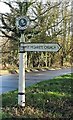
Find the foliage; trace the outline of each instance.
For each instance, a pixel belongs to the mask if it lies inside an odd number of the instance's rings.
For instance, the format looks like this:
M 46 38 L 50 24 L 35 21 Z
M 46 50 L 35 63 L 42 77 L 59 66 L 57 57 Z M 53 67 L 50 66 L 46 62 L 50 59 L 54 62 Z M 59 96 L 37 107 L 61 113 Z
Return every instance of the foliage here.
M 52 118 L 52 119 L 56 118 L 60 119 L 58 118 L 64 119 L 62 118 L 71 119 L 73 118 L 72 115 L 73 111 L 72 104 L 72 95 L 71 90 L 72 88 L 71 83 L 73 83 L 73 74 L 67 74 L 69 75 L 65 75 L 57 77 L 51 80 L 41 82 L 33 85 L 27 88 L 26 89 L 26 107 L 24 108 L 20 108 L 17 104 L 17 91 L 9 92 L 5 94 L 2 95 L 3 100 L 2 103 L 3 101 L 2 107 L 3 105 L 3 113 L 5 114 L 9 114 L 9 116 L 11 115 L 12 117 L 16 117 L 20 118 L 18 117 L 27 118 Z
M 0 13 L 0 20 L 2 24 L 0 25 L 1 37 L 6 37 L 9 41 L 8 45 L 9 43 L 10 49 L 9 47 L 10 52 L 8 56 L 9 58 L 3 58 L 4 61 L 8 62 L 8 59 L 10 58 L 11 59 L 9 63 L 10 65 L 13 57 L 13 61 L 14 65 L 18 63 L 18 52 L 21 33 L 21 31 L 16 28 L 16 18 L 22 15 L 23 16 L 28 16 L 30 20 L 30 24 L 28 28 L 24 31 L 25 39 L 26 42 L 37 43 L 48 43 L 46 42 L 58 43 L 62 46 L 61 49 L 57 55 L 51 52 L 50 54 L 48 51 L 46 55 L 43 53 L 33 53 L 29 52 L 28 55 L 28 65 L 29 67 L 31 63 L 33 67 L 34 66 L 40 66 L 41 63 L 41 66 L 45 66 L 45 65 L 50 67 L 51 66 L 55 63 L 55 59 L 59 62 L 60 66 L 62 66 L 67 62 L 72 63 L 70 59 L 73 59 L 71 58 L 72 52 L 72 47 L 71 42 L 72 44 L 71 33 L 71 24 L 70 24 L 72 16 L 71 17 L 71 12 L 69 8 L 69 1 L 67 2 L 53 2 L 53 3 L 47 0 L 46 4 L 44 4 L 41 2 L 39 2 L 31 0 L 30 2 L 25 2 L 17 1 L 12 4 L 12 2 L 3 2 L 10 7 L 10 13 Z M 37 59 L 37 61 L 33 62 L 33 58 Z M 5 50 L 6 45 L 3 50 L 5 52 L 6 48 Z M 45 61 L 42 59 L 43 57 L 45 60 Z M 45 55 L 46 56 L 46 60 L 45 57 Z M 36 58 L 35 55 L 35 54 L 36 54 Z M 38 59 L 37 57 L 38 55 Z
M 0 18 L 2 25 L 0 26 L 0 30 L 3 35 L 2 36 L 2 37 L 6 37 L 12 40 L 19 41 L 20 36 L 21 32 L 22 31 L 17 30 L 16 25 L 16 18 L 20 16 L 21 14 L 21 16 L 25 16 L 28 10 L 28 7 L 33 3 L 28 3 L 28 6 L 27 3 L 23 2 L 24 3 L 17 1 L 15 3 L 15 6 L 13 6 L 12 2 L 3 2 L 6 4 L 10 7 L 10 11 L 12 12 L 8 13 L 4 13 L 6 14 L 0 13 L 1 18 L 0 16 Z

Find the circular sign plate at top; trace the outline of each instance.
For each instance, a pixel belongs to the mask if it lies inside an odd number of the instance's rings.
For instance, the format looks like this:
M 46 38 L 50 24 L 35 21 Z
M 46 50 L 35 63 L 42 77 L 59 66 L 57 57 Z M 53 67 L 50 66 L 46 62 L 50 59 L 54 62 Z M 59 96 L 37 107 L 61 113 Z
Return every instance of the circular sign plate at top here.
M 25 30 L 29 25 L 29 18 L 27 16 L 24 16 L 16 18 L 16 25 L 19 30 Z

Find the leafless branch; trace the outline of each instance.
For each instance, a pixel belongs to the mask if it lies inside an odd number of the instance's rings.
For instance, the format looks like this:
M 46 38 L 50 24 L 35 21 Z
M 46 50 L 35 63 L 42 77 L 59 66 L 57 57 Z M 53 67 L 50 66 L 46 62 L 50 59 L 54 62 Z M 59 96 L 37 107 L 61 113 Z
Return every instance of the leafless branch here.
M 11 36 L 10 36 L 6 33 L 4 33 L 6 32 L 0 29 L 0 30 L 3 35 L 6 35 L 4 36 L 10 39 L 18 41 L 17 40 L 15 37 Z

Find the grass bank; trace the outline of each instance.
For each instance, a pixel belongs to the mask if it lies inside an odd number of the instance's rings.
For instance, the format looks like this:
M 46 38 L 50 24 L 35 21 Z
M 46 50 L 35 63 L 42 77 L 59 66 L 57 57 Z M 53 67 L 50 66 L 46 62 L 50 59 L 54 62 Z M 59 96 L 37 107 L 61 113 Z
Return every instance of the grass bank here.
M 41 82 L 27 88 L 26 89 L 26 106 L 25 108 L 21 108 L 17 105 L 17 101 L 18 97 L 17 94 L 17 90 L 15 91 L 9 92 L 5 94 L 2 95 L 2 118 L 10 118 L 10 119 L 15 117 L 16 118 L 39 118 L 37 119 L 44 118 L 51 118 L 51 120 L 53 120 L 55 117 L 58 120 L 59 118 L 64 119 L 62 118 L 73 120 L 73 115 L 72 117 L 73 111 L 72 103 L 73 101 L 72 89 L 73 79 L 73 74 L 67 74 L 69 75 L 65 75 L 57 77 L 51 80 Z

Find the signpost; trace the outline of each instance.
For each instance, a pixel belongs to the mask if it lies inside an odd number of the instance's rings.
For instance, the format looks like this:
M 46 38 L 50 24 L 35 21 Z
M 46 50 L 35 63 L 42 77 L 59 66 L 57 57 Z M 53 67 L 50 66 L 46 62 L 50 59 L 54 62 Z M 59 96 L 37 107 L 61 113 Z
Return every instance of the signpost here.
M 17 27 L 21 32 L 20 47 L 19 63 L 19 80 L 18 95 L 18 105 L 22 106 L 23 108 L 25 105 L 25 51 L 44 51 L 55 52 L 59 51 L 60 47 L 61 48 L 59 44 L 55 43 L 46 43 L 48 44 L 42 43 L 37 43 L 39 44 L 35 43 L 29 44 L 25 44 L 24 30 L 29 26 L 29 21 L 28 17 L 24 16 L 20 17 L 19 16 L 16 20 L 16 25 Z
M 16 25 L 19 30 L 23 31 L 28 27 L 30 22 L 28 17 L 26 16 L 22 16 L 17 18 L 16 19 Z
M 40 51 L 45 52 L 43 51 L 47 52 L 45 51 L 54 52 L 60 51 L 58 50 L 62 47 L 58 44 L 56 43 L 46 43 L 48 44 L 42 43 L 44 44 L 40 43 L 39 44 L 35 43 L 31 43 L 31 44 L 26 43 L 28 44 L 21 43 L 21 45 L 24 51 Z
M 16 24 L 17 28 L 21 31 L 20 46 L 20 50 L 19 59 L 19 81 L 18 94 L 18 105 L 22 106 L 23 108 L 25 105 L 25 51 L 24 51 L 22 46 L 21 45 L 22 42 L 26 43 L 25 42 L 24 31 L 29 25 L 29 21 L 28 17 L 24 16 L 23 16 L 16 18 Z

